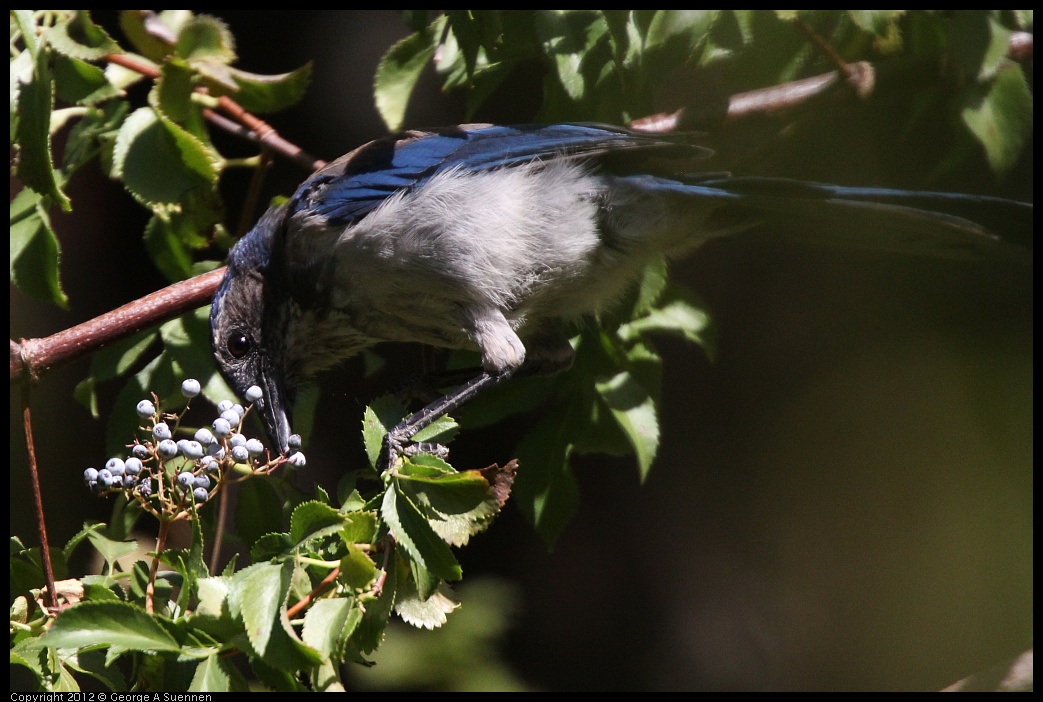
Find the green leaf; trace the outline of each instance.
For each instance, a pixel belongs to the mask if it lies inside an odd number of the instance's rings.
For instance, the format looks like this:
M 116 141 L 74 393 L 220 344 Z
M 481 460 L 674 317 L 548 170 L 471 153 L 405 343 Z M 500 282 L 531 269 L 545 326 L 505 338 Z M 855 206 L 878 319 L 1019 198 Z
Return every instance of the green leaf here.
M 225 576 L 215 576 L 211 577 L 201 578 L 197 581 L 197 592 L 198 604 L 194 613 L 197 616 L 210 617 L 216 619 L 227 618 L 230 614 L 228 599 L 230 590 L 232 586 L 232 579 Z
M 187 61 L 204 60 L 227 64 L 232 63 L 236 58 L 234 37 L 222 21 L 212 16 L 201 15 L 193 17 L 183 25 L 177 35 L 175 51 L 178 56 Z
M 319 652 L 324 658 L 336 660 L 342 658 L 345 642 L 354 632 L 362 618 L 362 611 L 355 600 L 348 598 L 329 598 L 315 602 L 305 616 L 302 637 L 304 642 Z
M 678 58 L 682 61 L 690 56 L 693 51 L 705 41 L 720 11 L 712 10 L 656 10 L 649 23 L 645 36 L 645 50 L 660 49 L 674 47 L 679 53 Z
M 1010 63 L 997 73 L 993 81 L 983 89 L 969 89 L 961 114 L 962 121 L 983 147 L 991 167 L 998 174 L 1005 174 L 1017 163 L 1026 145 L 1031 140 L 1033 123 L 1033 98 L 1020 67 Z
M 444 445 L 448 444 L 453 438 L 459 430 L 459 424 L 451 417 L 446 415 L 441 417 L 412 437 L 412 441 L 417 442 L 432 442 Z
M 153 62 L 162 62 L 173 50 L 173 45 L 161 39 L 148 29 L 145 22 L 158 22 L 167 23 L 155 17 L 151 11 L 135 10 L 121 10 L 119 17 L 120 29 L 130 42 L 134 49 Z
M 121 649 L 154 652 L 181 652 L 181 647 L 156 618 L 149 615 L 136 606 L 119 602 L 106 601 L 102 602 L 85 602 L 63 611 L 55 621 L 51 629 L 39 639 L 42 644 L 57 648 L 73 648 L 117 646 Z
M 371 511 L 358 511 L 345 515 L 345 525 L 340 532 L 345 544 L 370 544 L 375 541 L 378 531 L 378 517 L 376 513 Z
M 399 471 L 398 487 L 425 516 L 432 529 L 445 541 L 451 545 L 462 546 L 467 544 L 471 536 L 485 530 L 499 511 L 500 504 L 487 480 L 477 471 L 434 475 L 416 470 L 417 466 L 407 461 Z
M 179 124 L 185 124 L 199 108 L 191 101 L 191 96 L 194 91 L 194 73 L 188 66 L 181 62 L 168 62 L 162 66 L 160 75 L 156 82 L 155 90 L 150 93 L 150 104 L 158 113 Z
M 114 540 L 99 531 L 92 530 L 87 533 L 87 537 L 91 543 L 102 556 L 106 562 L 109 568 L 112 568 L 117 560 L 135 552 L 138 548 L 138 543 L 134 540 Z
M 82 405 L 90 410 L 95 419 L 99 419 L 96 390 L 97 384 L 127 373 L 132 366 L 139 362 L 144 354 L 158 337 L 158 333 L 155 329 L 144 331 L 126 339 L 121 340 L 94 353 L 91 358 L 90 374 L 75 387 L 74 396 Z
M 619 337 L 625 341 L 636 342 L 646 333 L 664 332 L 678 335 L 703 347 L 712 358 L 714 348 L 715 332 L 710 315 L 704 309 L 705 305 L 700 299 L 688 291 L 677 286 L 670 286 L 668 294 L 659 307 L 648 310 L 646 314 L 620 326 L 617 332 Z
M 288 533 L 269 533 L 258 538 L 253 544 L 250 550 L 251 560 L 257 562 L 276 559 L 280 560 L 288 556 L 292 555 L 294 547 Z
M 90 109 L 69 132 L 64 149 L 62 171 L 67 179 L 82 166 L 97 157 L 102 171 L 109 175 L 112 168 L 112 150 L 118 130 L 129 109 L 129 105 L 124 101 L 109 101 L 103 105 Z
M 120 54 L 124 51 L 101 27 L 93 22 L 88 10 L 78 10 L 72 18 L 67 21 L 59 21 L 46 35 L 47 42 L 57 51 L 73 58 L 87 60 L 98 60 L 109 54 Z
M 349 644 L 353 646 L 361 653 L 371 653 L 379 646 L 383 638 L 396 596 L 397 582 L 400 559 L 396 558 L 390 558 L 386 568 L 387 577 L 383 588 L 376 599 L 366 601 L 362 619 L 359 623 L 354 633 L 349 640 Z
M 260 114 L 275 112 L 295 105 L 302 99 L 309 85 L 314 65 L 310 62 L 291 72 L 274 75 L 263 75 L 250 73 L 231 67 L 229 75 L 239 89 L 235 93 L 235 99 L 238 104 L 251 113 Z
M 108 81 L 103 70 L 82 60 L 60 55 L 56 57 L 54 72 L 55 87 L 58 98 L 65 102 L 86 105 L 92 105 L 119 95 L 119 90 Z
M 25 186 L 32 189 L 41 195 L 50 197 L 65 211 L 71 211 L 71 203 L 60 187 L 52 155 L 49 130 L 54 98 L 53 78 L 49 61 L 51 54 L 41 49 L 34 57 L 33 72 L 27 80 L 18 82 L 16 138 L 17 142 L 17 156 L 15 174 Z
M 247 692 L 247 687 L 241 675 L 231 662 L 223 658 L 216 652 L 210 655 L 199 663 L 188 688 L 188 692 L 228 692 L 232 691 Z
M 966 76 L 973 80 L 990 80 L 1008 63 L 1007 56 L 1011 31 L 1000 24 L 991 16 L 992 10 L 969 10 L 953 14 L 952 22 L 952 35 L 951 44 L 953 55 Z
M 381 515 L 398 542 L 413 559 L 439 577 L 448 580 L 459 580 L 462 576 L 462 571 L 449 547 L 434 531 L 418 508 L 404 495 L 400 493 L 396 484 L 392 483 L 385 493 L 381 510 Z
M 170 122 L 161 120 L 152 108 L 143 107 L 131 114 L 120 128 L 113 151 L 113 164 L 115 175 L 122 180 L 129 191 L 147 206 L 158 208 L 180 204 L 191 191 L 198 188 L 210 190 L 216 182 L 217 172 L 210 150 L 197 139 Z
M 376 565 L 370 557 L 359 549 L 351 542 L 346 543 L 347 554 L 341 559 L 339 580 L 349 587 L 358 590 L 370 587 L 377 575 Z
M 100 523 L 85 523 L 82 529 L 73 536 L 69 540 L 63 548 L 63 554 L 67 562 L 77 547 L 85 540 L 90 532 L 96 531 L 104 528 L 104 524 Z
M 64 655 L 63 660 L 70 669 L 92 677 L 103 684 L 110 690 L 116 692 L 126 692 L 128 688 L 126 681 L 118 666 L 106 667 L 106 657 L 104 653 L 100 651 L 83 651 L 73 655 Z
M 904 10 L 847 10 L 846 13 L 855 25 L 864 31 L 871 33 L 880 38 L 885 38 L 894 32 L 896 24 L 908 11 Z
M 411 93 L 422 73 L 434 56 L 445 19 L 441 16 L 431 24 L 426 30 L 412 34 L 394 45 L 385 53 L 378 65 L 374 80 L 374 96 L 378 111 L 390 131 L 395 132 L 402 128 Z
M 69 301 L 61 286 L 59 275 L 60 250 L 58 241 L 39 193 L 29 189 L 22 189 L 10 203 L 10 282 L 30 296 L 53 303 L 64 309 L 68 309 Z
M 378 459 L 383 447 L 384 438 L 388 430 L 402 419 L 406 415 L 405 406 L 391 395 L 384 395 L 373 401 L 366 409 L 363 419 L 363 426 L 362 433 L 365 450 L 371 466 L 376 469 Z
M 569 98 L 575 101 L 580 101 L 587 97 L 593 86 L 591 73 L 584 68 L 584 63 L 594 54 L 593 50 L 596 45 L 610 36 L 607 22 L 597 10 L 541 10 L 536 13 L 535 27 L 546 54 L 553 62 L 557 77 Z
M 300 545 L 307 540 L 338 532 L 344 524 L 346 516 L 331 507 L 316 501 L 310 501 L 298 505 L 294 510 L 291 516 L 290 539 L 295 544 Z
M 578 489 L 568 461 L 572 448 L 572 432 L 576 425 L 577 418 L 590 416 L 576 399 L 554 407 L 527 435 L 519 445 L 516 453 L 520 467 L 513 491 L 516 502 L 548 546 L 552 545 L 578 508 Z
M 640 475 L 642 482 L 646 478 L 657 451 L 659 442 L 659 425 L 655 400 L 638 380 L 628 372 L 624 370 L 608 380 L 597 384 L 596 389 L 634 448 L 638 461 Z
M 144 241 L 150 259 L 169 281 L 185 280 L 192 277 L 192 256 L 184 245 L 181 232 L 185 231 L 186 219 L 175 214 L 171 215 L 164 213 L 161 217 L 158 213 L 152 217 L 145 228 Z
M 262 563 L 251 566 L 237 573 L 229 598 L 230 608 L 234 616 L 242 618 L 251 647 L 271 666 L 283 671 L 292 671 L 321 662 L 322 658 L 318 652 L 301 642 L 291 627 L 286 614 L 286 601 L 294 568 L 293 562 L 288 560 L 281 565 Z
M 440 582 L 435 592 L 425 599 L 421 599 L 415 587 L 409 588 L 400 588 L 399 595 L 396 599 L 395 611 L 406 623 L 418 628 L 425 628 L 431 630 L 443 626 L 447 621 L 447 615 L 461 606 L 452 589 Z

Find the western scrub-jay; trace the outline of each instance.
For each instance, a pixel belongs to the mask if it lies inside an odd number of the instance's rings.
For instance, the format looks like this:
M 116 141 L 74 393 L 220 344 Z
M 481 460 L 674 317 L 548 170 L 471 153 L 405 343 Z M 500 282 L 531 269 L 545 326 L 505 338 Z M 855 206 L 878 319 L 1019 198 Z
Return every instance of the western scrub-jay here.
M 258 407 L 270 438 L 284 452 L 290 432 L 288 412 L 299 382 L 381 341 L 406 341 L 481 352 L 483 373 L 446 398 L 429 406 L 392 430 L 392 445 L 398 447 L 434 418 L 523 367 L 549 373 L 569 367 L 572 351 L 561 324 L 612 304 L 657 256 L 687 253 L 710 239 L 762 227 L 788 235 L 836 245 L 961 258 L 1013 256 L 1031 262 L 1031 253 L 997 241 L 1007 223 L 1031 227 L 1032 205 L 981 196 L 833 186 L 780 179 L 734 177 L 691 171 L 693 164 L 710 153 L 686 135 L 641 133 L 595 123 L 518 126 L 471 125 L 435 131 L 411 131 L 364 145 L 312 175 L 285 204 L 271 208 L 231 251 L 227 272 L 214 298 L 211 315 L 213 350 L 221 372 L 239 394 L 256 384 L 264 391 Z

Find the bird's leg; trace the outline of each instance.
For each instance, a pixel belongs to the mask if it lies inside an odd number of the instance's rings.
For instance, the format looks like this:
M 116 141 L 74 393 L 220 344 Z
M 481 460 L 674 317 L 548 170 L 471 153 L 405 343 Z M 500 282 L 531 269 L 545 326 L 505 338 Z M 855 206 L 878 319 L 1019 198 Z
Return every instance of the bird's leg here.
M 457 409 L 486 389 L 490 388 L 511 375 L 512 371 L 496 374 L 483 370 L 480 374 L 424 407 L 405 418 L 389 430 L 384 440 L 384 448 L 378 468 L 382 471 L 393 465 L 398 455 L 414 455 L 418 453 L 430 452 L 439 455 L 445 451 L 444 447 L 433 447 L 426 443 L 408 444 L 409 440 L 423 429 L 429 426 L 443 416 Z
M 443 416 L 454 411 L 483 391 L 512 376 L 526 361 L 526 348 L 500 309 L 488 305 L 461 310 L 460 319 L 469 336 L 482 353 L 482 372 L 393 426 L 386 436 L 382 461 L 379 466 L 382 471 L 393 465 L 398 455 L 422 452 L 427 448 L 422 444 L 406 445 L 413 436 Z M 446 453 L 444 447 L 435 447 L 436 456 Z

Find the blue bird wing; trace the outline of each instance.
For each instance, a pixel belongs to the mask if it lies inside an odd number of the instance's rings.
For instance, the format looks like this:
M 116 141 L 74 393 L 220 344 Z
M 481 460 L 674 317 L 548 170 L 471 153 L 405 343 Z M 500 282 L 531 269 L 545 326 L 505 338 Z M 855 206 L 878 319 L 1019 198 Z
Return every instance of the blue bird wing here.
M 550 159 L 587 159 L 617 154 L 654 154 L 673 159 L 680 158 L 691 159 L 709 156 L 710 151 L 690 143 L 691 135 L 658 135 L 633 132 L 621 128 L 594 124 L 558 124 L 510 126 L 475 125 L 429 132 L 409 132 L 373 142 L 341 158 L 313 176 L 301 186 L 291 202 L 291 213 L 306 209 L 336 224 L 346 225 L 359 220 L 395 193 L 419 188 L 430 178 L 449 169 L 471 172 L 510 167 Z

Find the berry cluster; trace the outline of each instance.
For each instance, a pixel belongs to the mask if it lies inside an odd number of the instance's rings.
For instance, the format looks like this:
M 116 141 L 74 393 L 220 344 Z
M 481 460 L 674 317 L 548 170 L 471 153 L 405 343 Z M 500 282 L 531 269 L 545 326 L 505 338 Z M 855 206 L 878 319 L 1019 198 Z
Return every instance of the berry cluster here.
M 242 423 L 253 405 L 264 393 L 255 385 L 247 391 L 248 408 L 224 399 L 217 406 L 219 414 L 209 428 L 201 427 L 189 438 L 174 439 L 181 429 L 180 425 L 191 401 L 201 390 L 199 380 L 185 379 L 180 390 L 189 401 L 179 414 L 161 413 L 157 397 L 141 400 L 136 407 L 137 414 L 146 425 L 139 428 L 147 434 L 143 440 L 136 439 L 129 447 L 131 454 L 128 458 L 111 457 L 102 469 L 88 468 L 84 471 L 84 482 L 94 493 L 101 494 L 122 490 L 129 499 L 135 499 L 151 512 L 183 513 L 191 503 L 205 503 L 215 494 L 221 485 L 235 478 L 267 473 L 285 462 L 299 467 L 305 465 L 305 457 L 299 450 L 301 443 L 299 435 L 290 436 L 290 455 L 270 458 L 262 442 L 254 438 L 249 439 L 241 433 Z

